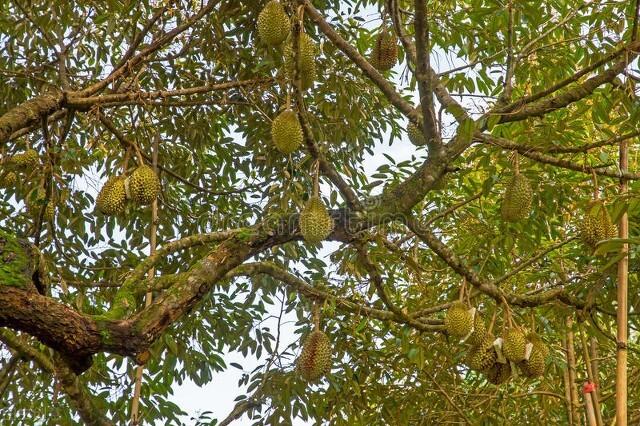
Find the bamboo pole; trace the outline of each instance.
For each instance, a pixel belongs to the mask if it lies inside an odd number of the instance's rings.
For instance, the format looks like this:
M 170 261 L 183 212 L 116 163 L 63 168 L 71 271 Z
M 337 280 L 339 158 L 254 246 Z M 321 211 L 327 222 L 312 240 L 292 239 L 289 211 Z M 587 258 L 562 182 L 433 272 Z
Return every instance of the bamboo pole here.
M 570 315 L 566 319 L 567 336 L 566 343 L 566 352 L 568 368 L 570 389 L 571 401 L 572 417 L 575 425 L 579 425 L 581 422 L 579 411 L 579 405 L 580 405 L 576 380 L 576 366 L 575 359 L 574 336 L 572 328 L 573 326 L 573 321 Z
M 603 426 L 603 420 L 600 412 L 601 410 L 597 390 L 597 383 L 594 371 L 589 347 L 584 330 L 580 329 L 580 336 L 583 353 L 584 361 L 585 362 L 588 380 L 595 385 L 595 389 L 588 394 L 589 398 L 589 401 L 592 405 L 594 417 L 594 421 L 597 426 Z M 587 395 L 585 395 L 585 400 L 587 400 Z M 588 405 L 586 409 L 590 409 Z
M 137 365 L 136 370 L 134 392 L 132 403 L 131 416 L 131 422 L 132 426 L 138 426 L 140 421 L 139 414 L 139 403 L 141 391 L 142 378 L 144 369 L 144 365 Z M 152 203 L 151 208 L 151 222 L 149 230 L 149 235 L 150 255 L 154 255 L 156 251 L 157 241 L 158 209 L 158 201 L 156 197 Z M 152 166 L 155 173 L 158 174 L 158 153 L 159 135 L 155 135 L 153 144 L 152 161 Z M 145 295 L 145 306 L 149 306 L 152 302 L 152 294 L 149 290 Z M 151 268 L 147 274 L 152 279 L 155 275 L 155 268 Z
M 616 422 L 617 426 L 627 426 L 627 353 L 628 321 L 627 317 L 628 307 L 628 302 L 627 298 L 628 292 L 628 244 L 624 243 L 621 249 L 622 259 L 618 262 L 617 311 L 617 341 L 616 364 Z M 619 163 L 621 173 L 627 172 L 628 166 L 628 147 L 627 143 L 623 141 L 620 145 L 619 154 Z M 619 221 L 618 232 L 619 239 L 628 239 L 628 217 L 625 210 Z M 626 180 L 622 178 L 620 180 L 620 194 L 627 193 L 628 187 Z
M 571 387 L 569 373 L 569 364 L 567 360 L 567 366 L 563 370 L 563 376 L 565 395 L 565 400 L 567 411 L 567 417 L 569 426 L 573 426 L 574 423 L 573 418 L 573 414 L 571 392 Z M 565 350 L 565 357 L 568 352 L 567 347 L 567 341 L 566 335 L 562 337 L 563 343 L 563 347 Z

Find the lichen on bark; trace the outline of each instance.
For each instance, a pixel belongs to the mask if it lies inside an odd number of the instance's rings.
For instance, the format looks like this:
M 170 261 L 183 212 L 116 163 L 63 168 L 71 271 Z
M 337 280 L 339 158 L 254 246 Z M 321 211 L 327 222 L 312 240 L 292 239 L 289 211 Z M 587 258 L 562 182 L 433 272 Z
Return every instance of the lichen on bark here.
M 32 285 L 32 279 L 34 264 L 33 262 L 32 251 L 28 242 L 19 238 L 14 234 L 4 229 L 0 228 L 0 285 L 4 285 L 26 289 Z

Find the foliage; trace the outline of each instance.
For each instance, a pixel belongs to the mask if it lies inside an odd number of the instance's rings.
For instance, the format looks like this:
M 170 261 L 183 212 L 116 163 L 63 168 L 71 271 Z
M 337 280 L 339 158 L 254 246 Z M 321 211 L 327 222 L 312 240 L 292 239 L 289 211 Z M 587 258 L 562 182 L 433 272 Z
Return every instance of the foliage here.
M 65 373 L 50 367 L 28 348 L 61 366 L 71 356 L 33 330 L 56 326 L 56 315 L 26 322 L 0 294 L 0 331 L 20 332 L 20 339 L 3 338 L 0 417 L 10 424 L 38 424 L 43 417 L 68 426 L 92 414 L 114 424 L 128 423 L 136 357 L 147 356 L 141 398 L 143 423 L 179 424 L 185 412 L 172 401 L 172 390 L 187 379 L 204 386 L 227 368 L 244 368 L 225 359 L 233 351 L 259 361 L 238 383 L 238 410 L 257 424 L 291 424 L 294 418 L 334 425 L 471 423 L 486 424 L 568 424 L 564 376 L 567 365 L 563 343 L 570 335 L 575 341 L 578 386 L 587 379 L 584 341 L 599 348 L 599 388 L 605 422 L 614 416 L 616 268 L 622 244 L 629 241 L 629 418 L 640 420 L 638 251 L 640 204 L 636 154 L 640 108 L 636 97 L 638 40 L 633 35 L 635 2 L 517 1 L 300 0 L 283 2 L 290 17 L 306 4 L 302 29 L 318 46 L 314 87 L 302 92 L 284 68 L 284 46 L 267 46 L 258 39 L 255 22 L 266 1 L 190 0 L 73 2 L 11 0 L 0 15 L 0 145 L 2 161 L 0 177 L 17 172 L 18 181 L 0 189 L 0 237 L 27 238 L 44 254 L 39 279 L 50 284 L 46 294 L 61 309 L 71 307 L 99 339 L 89 370 Z M 443 322 L 446 311 L 462 290 L 487 321 L 495 314 L 494 334 L 514 323 L 536 330 L 551 348 L 544 378 L 515 378 L 497 387 L 463 364 L 469 345 L 445 335 Z M 128 204 L 124 213 L 107 217 L 95 208 L 98 191 L 108 178 L 152 162 L 155 141 L 161 182 L 156 233 L 161 254 L 149 257 L 151 207 Z M 312 306 L 320 307 L 323 329 L 332 343 L 333 369 L 322 381 L 308 385 L 294 370 L 304 337 L 312 330 Z M 613 220 L 629 215 L 629 239 L 608 239 L 593 252 L 578 241 L 577 225 L 595 195 L 603 199 Z M 336 227 L 322 248 L 302 241 L 297 216 L 313 193 L 315 164 L 319 164 L 322 201 L 330 210 Z M 305 143 L 287 156 L 272 146 L 271 120 L 291 104 L 302 122 Z M 500 205 L 516 169 L 531 182 L 532 214 L 512 223 L 501 220 Z M 398 64 L 381 74 L 366 62 L 383 28 L 399 35 Z M 26 208 L 42 187 L 57 206 L 52 221 Z M 618 153 L 621 141 L 630 147 L 629 192 L 620 191 Z M 33 147 L 40 156 L 40 168 L 18 168 L 9 159 Z M 407 123 L 420 124 L 426 146 L 410 145 L 406 132 Z M 24 275 L 1 270 L 0 293 L 24 280 Z M 131 328 L 140 347 L 128 349 L 112 325 Z M 215 424 L 228 414 L 204 412 L 197 424 Z M 421 20 L 428 22 L 428 59 L 422 50 Z M 144 294 L 151 288 L 155 304 L 145 308 Z M 71 377 L 84 393 L 60 384 Z M 12 367 L 14 353 L 23 357 Z M 155 278 L 144 278 L 155 267 Z

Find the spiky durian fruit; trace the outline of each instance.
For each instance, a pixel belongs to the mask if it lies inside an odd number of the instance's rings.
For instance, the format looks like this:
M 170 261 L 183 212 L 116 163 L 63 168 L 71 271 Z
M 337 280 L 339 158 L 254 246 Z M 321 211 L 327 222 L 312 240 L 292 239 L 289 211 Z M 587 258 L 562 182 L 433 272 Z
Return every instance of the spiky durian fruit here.
M 509 363 L 503 364 L 495 362 L 487 371 L 487 380 L 491 383 L 495 385 L 499 385 L 508 381 L 511 377 L 511 367 Z
M 484 339 L 486 334 L 486 328 L 483 317 L 480 313 L 476 311 L 474 318 L 474 330 L 468 338 L 466 342 L 472 345 L 477 345 L 481 343 Z
M 8 188 L 12 187 L 16 184 L 17 180 L 17 175 L 12 171 L 8 171 L 3 177 L 1 182 L 3 187 Z
M 406 131 L 407 131 L 408 137 L 411 143 L 416 146 L 422 146 L 426 144 L 426 140 L 422 131 L 417 125 L 410 121 L 409 122 Z
M 142 165 L 133 172 L 129 179 L 129 189 L 132 200 L 140 205 L 146 205 L 152 203 L 158 195 L 160 191 L 160 181 L 153 168 L 147 165 Z
M 612 221 L 607 209 L 601 200 L 596 200 L 590 204 L 583 218 L 578 224 L 578 228 L 579 236 L 583 243 L 592 249 L 595 249 L 598 242 L 607 239 L 617 237 L 617 227 Z
M 11 163 L 17 167 L 22 168 L 29 169 L 37 167 L 40 163 L 39 153 L 33 149 L 28 149 L 23 153 L 19 153 L 14 155 L 11 159 Z
M 531 333 L 527 336 L 527 340 L 533 345 L 529 359 L 521 361 L 518 365 L 525 376 L 532 378 L 544 375 L 546 360 L 549 353 L 549 349 L 542 339 L 536 333 Z
M 497 362 L 497 356 L 493 344 L 495 337 L 489 333 L 485 333 L 484 336 L 480 342 L 472 347 L 467 355 L 466 364 L 473 370 L 484 372 Z
M 55 217 L 55 208 L 56 210 L 55 202 L 51 201 L 49 201 L 46 206 L 45 210 L 45 214 L 44 217 L 47 222 L 53 222 L 53 221 Z
M 106 215 L 118 215 L 124 211 L 126 204 L 125 177 L 123 176 L 111 176 L 106 182 L 98 194 L 96 201 L 96 205 L 101 212 Z
M 392 32 L 385 26 L 381 30 L 376 39 L 374 47 L 371 53 L 370 62 L 373 67 L 380 71 L 388 71 L 396 64 L 398 51 L 398 40 L 395 34 Z
M 301 81 L 302 89 L 305 90 L 313 86 L 316 75 L 316 46 L 314 41 L 307 33 L 301 33 L 299 41 L 299 60 L 298 75 Z M 293 79 L 294 75 L 295 65 L 294 60 L 295 56 L 294 54 L 292 40 L 288 40 L 284 50 L 285 66 L 285 74 L 288 79 Z
M 512 327 L 505 331 L 502 337 L 503 341 L 502 346 L 502 352 L 507 360 L 515 362 L 521 362 L 525 357 L 527 340 L 525 335 L 521 329 L 516 327 Z
M 311 333 L 304 342 L 303 348 L 297 362 L 297 368 L 303 378 L 308 381 L 315 381 L 319 379 L 324 375 L 329 373 L 331 369 L 331 347 L 329 339 L 326 334 L 321 331 L 317 330 Z
M 524 219 L 529 215 L 532 201 L 532 190 L 528 179 L 524 176 L 520 174 L 516 174 L 512 179 L 507 186 L 504 197 L 502 201 L 501 210 L 502 217 L 505 221 L 512 222 L 518 221 Z
M 301 124 L 296 113 L 290 109 L 287 109 L 282 112 L 273 120 L 271 130 L 272 141 L 277 149 L 284 154 L 287 155 L 299 148 L 303 140 L 303 133 Z
M 316 196 L 312 196 L 307 202 L 299 217 L 299 221 L 301 233 L 305 240 L 311 244 L 316 244 L 327 238 L 332 231 L 334 225 L 333 220 L 329 214 L 326 207 L 320 197 Z
M 271 0 L 263 8 L 258 17 L 257 24 L 258 34 L 260 38 L 265 44 L 273 46 L 279 45 L 286 39 L 290 32 L 291 27 L 289 18 L 286 13 L 283 5 L 277 0 Z
M 465 304 L 461 302 L 455 302 L 447 311 L 444 321 L 445 327 L 448 334 L 460 338 L 467 336 L 471 331 L 473 320 L 472 316 Z

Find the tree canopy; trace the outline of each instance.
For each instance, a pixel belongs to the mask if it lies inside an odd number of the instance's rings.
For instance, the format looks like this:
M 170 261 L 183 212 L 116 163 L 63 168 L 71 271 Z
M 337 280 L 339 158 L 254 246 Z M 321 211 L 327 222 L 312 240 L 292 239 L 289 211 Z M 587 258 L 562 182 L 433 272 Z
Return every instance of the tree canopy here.
M 597 424 L 610 424 L 626 388 L 629 423 L 640 421 L 639 297 L 637 267 L 639 166 L 636 151 L 640 135 L 638 1 L 355 0 L 201 1 L 171 0 L 69 2 L 9 0 L 0 16 L 0 199 L 0 418 L 12 424 L 108 425 L 133 423 L 179 425 L 183 410 L 172 401 L 172 389 L 189 379 L 202 386 L 233 365 L 224 356 L 233 351 L 258 359 L 257 367 L 245 371 L 237 388 L 238 402 L 232 413 L 202 413 L 196 424 L 229 424 L 242 417 L 256 424 L 290 424 L 297 418 L 316 424 L 582 424 L 588 415 L 582 384 L 595 381 Z M 616 386 L 616 366 L 628 372 L 628 383 Z M 294 336 L 282 332 L 283 319 L 295 320 Z M 373 173 L 365 167 L 374 156 L 382 162 Z M 134 396 L 136 376 L 142 374 L 140 396 Z

